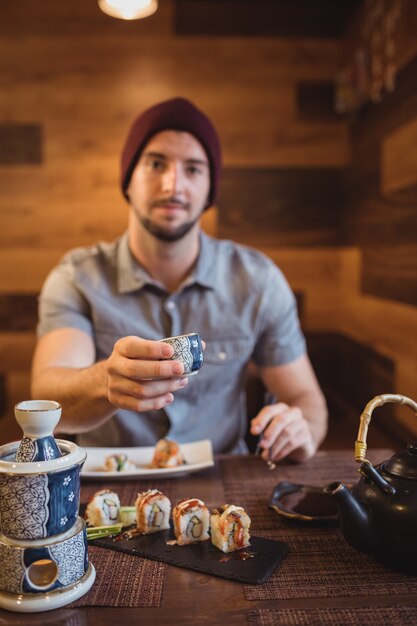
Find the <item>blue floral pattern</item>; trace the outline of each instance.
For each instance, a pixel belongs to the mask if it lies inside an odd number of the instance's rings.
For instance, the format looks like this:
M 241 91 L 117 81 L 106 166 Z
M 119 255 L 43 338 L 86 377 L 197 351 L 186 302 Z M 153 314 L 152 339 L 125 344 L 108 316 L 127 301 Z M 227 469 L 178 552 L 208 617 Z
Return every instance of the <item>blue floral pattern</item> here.
M 23 550 L 16 550 L 4 544 L 0 544 L 0 561 L 1 565 L 0 570 L 0 589 L 10 593 L 19 594 L 22 590 L 22 583 L 25 573 L 25 567 L 23 561 Z
M 31 439 L 26 437 L 21 440 L 18 450 L 16 454 L 16 462 L 32 462 L 36 457 L 38 453 L 38 449 L 35 441 Z
M 59 569 L 59 573 L 58 577 L 60 582 L 65 586 L 73 583 L 78 580 L 83 576 L 85 569 L 85 546 L 83 533 L 80 533 L 69 540 L 51 547 L 50 552 L 53 559 L 57 562 Z
M 45 460 L 50 460 L 55 458 L 55 451 L 53 447 L 49 444 L 47 444 L 45 448 Z
M 170 342 L 174 350 L 174 355 L 170 358 L 174 359 L 178 359 L 182 361 L 184 365 L 184 371 L 188 372 L 192 370 L 193 360 L 193 356 L 190 350 L 190 343 L 187 337 L 181 337 L 170 340 Z
M 4 476 L 0 483 L 0 522 L 1 530 L 5 535 L 27 539 L 34 539 L 46 536 L 47 531 L 49 492 L 47 475 L 41 474 L 35 477 L 31 476 Z

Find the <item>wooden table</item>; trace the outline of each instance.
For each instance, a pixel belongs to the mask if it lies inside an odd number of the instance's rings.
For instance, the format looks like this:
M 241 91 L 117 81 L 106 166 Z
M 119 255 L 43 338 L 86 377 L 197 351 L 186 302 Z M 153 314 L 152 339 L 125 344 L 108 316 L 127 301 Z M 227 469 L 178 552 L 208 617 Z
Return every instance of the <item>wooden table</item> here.
M 240 625 L 252 623 L 258 624 L 256 611 L 268 609 L 276 612 L 268 623 L 285 624 L 285 609 L 311 609 L 317 607 L 335 610 L 339 608 L 359 610 L 359 607 L 410 607 L 415 613 L 414 623 L 417 623 L 417 594 L 409 592 L 392 594 L 388 587 L 383 593 L 349 596 L 323 597 L 317 581 L 317 596 L 314 595 L 314 588 L 309 590 L 310 597 L 280 599 L 248 600 L 242 584 L 168 565 L 167 575 L 161 606 L 157 608 L 117 608 L 101 607 L 63 608 L 48 612 L 32 614 L 18 614 L 0 610 L 0 625 L 30 624 L 34 625 L 67 624 L 71 626 L 129 624 L 175 625 L 224 624 Z M 175 480 L 178 499 L 185 497 L 200 497 L 211 507 L 227 502 L 227 490 L 234 475 L 238 481 L 244 474 L 247 467 L 248 484 L 247 497 L 249 502 L 257 502 L 259 507 L 265 507 L 266 515 L 271 515 L 272 523 L 287 525 L 294 538 L 299 531 L 267 508 L 272 491 L 271 486 L 284 479 L 320 485 L 336 479 L 355 480 L 357 467 L 353 459 L 353 451 L 323 451 L 305 465 L 281 464 L 272 472 L 267 469 L 265 463 L 255 457 L 217 457 L 214 468 Z M 391 453 L 386 450 L 372 450 L 368 456 L 375 462 L 385 459 Z M 317 534 L 329 532 L 334 534 L 338 530 L 314 529 Z M 324 550 L 320 556 L 325 564 L 330 555 Z M 283 612 L 283 621 L 277 621 L 278 610 Z M 359 558 L 364 556 L 352 551 L 352 559 Z M 254 522 L 253 533 L 257 535 L 257 528 Z M 291 552 L 286 559 L 296 558 Z M 320 621 L 324 626 L 327 622 L 321 617 Z M 103 483 L 97 483 L 97 487 L 103 488 Z M 417 577 L 411 581 L 417 586 Z M 285 570 L 281 567 L 276 575 Z M 263 529 L 264 537 L 269 534 Z M 138 491 L 142 487 L 138 481 Z

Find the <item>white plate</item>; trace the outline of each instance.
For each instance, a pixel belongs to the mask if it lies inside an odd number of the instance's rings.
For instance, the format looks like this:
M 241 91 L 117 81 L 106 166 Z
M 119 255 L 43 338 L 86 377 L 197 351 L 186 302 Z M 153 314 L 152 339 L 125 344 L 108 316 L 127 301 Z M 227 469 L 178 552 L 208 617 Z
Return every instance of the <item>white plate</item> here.
M 87 457 L 81 475 L 85 478 L 104 479 L 165 478 L 175 477 L 202 470 L 214 464 L 211 440 L 201 440 L 196 442 L 180 444 L 181 451 L 186 464 L 172 468 L 152 468 L 150 464 L 156 447 L 134 447 L 112 448 L 86 447 Z M 126 453 L 129 460 L 136 465 L 135 469 L 123 472 L 103 470 L 106 456 L 120 453 Z

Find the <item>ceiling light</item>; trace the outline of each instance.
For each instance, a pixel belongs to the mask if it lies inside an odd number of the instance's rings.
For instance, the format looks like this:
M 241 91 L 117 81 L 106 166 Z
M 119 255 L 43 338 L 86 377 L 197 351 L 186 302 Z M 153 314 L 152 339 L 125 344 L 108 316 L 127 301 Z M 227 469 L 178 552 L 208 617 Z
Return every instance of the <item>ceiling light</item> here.
M 158 0 L 98 0 L 99 8 L 105 13 L 113 17 L 129 20 L 144 18 L 153 14 L 158 8 Z

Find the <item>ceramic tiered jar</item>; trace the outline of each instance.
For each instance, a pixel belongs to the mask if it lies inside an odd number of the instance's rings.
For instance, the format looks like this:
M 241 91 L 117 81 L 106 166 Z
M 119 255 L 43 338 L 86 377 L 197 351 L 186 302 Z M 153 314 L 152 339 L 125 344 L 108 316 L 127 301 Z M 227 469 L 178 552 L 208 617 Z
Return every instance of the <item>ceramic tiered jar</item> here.
M 74 443 L 54 438 L 53 431 L 61 416 L 61 407 L 57 402 L 38 400 L 21 402 L 15 408 L 15 416 L 23 431 L 22 441 L 0 446 L 0 608 L 22 612 L 45 611 L 65 605 L 84 595 L 91 587 L 95 578 L 95 571 L 88 559 L 85 521 L 78 515 L 80 496 L 80 472 L 86 457 L 85 451 Z

